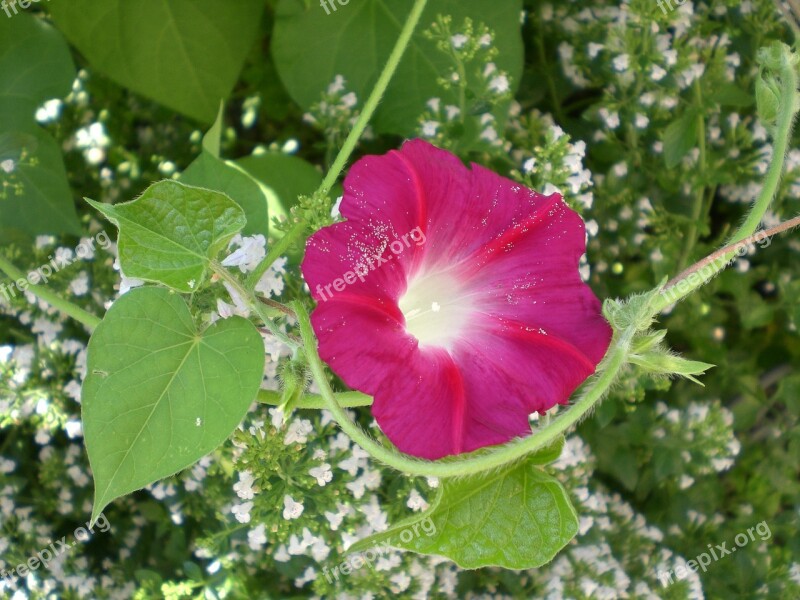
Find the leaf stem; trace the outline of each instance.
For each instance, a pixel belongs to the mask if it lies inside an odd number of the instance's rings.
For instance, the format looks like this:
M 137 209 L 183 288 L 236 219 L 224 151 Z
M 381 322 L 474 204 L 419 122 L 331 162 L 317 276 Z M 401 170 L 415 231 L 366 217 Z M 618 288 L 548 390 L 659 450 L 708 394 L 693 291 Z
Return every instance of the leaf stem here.
M 700 272 L 706 267 L 718 261 L 723 261 L 727 264 L 740 248 L 746 247 L 756 242 L 758 242 L 789 230 L 800 225 L 800 216 L 798 216 L 771 228 L 757 233 L 737 242 L 728 245 L 718 250 L 704 258 L 682 272 L 667 283 L 664 288 L 665 293 L 670 289 L 678 285 L 684 280 L 688 279 L 692 274 Z
M 354 391 L 333 394 L 339 406 L 346 408 L 352 408 L 369 406 L 373 403 L 373 398 L 360 392 Z M 321 395 L 313 394 L 304 394 L 294 408 L 299 409 L 304 409 L 319 410 L 327 408 L 327 404 Z M 277 391 L 267 390 L 261 389 L 256 400 L 260 403 L 275 406 L 281 405 L 283 401 L 281 393 Z
M 87 329 L 92 330 L 98 326 L 101 321 L 100 318 L 63 298 L 59 297 L 56 293 L 44 286 L 39 285 L 27 284 L 26 289 L 40 299 L 49 304 L 67 316 L 83 324 Z M 0 255 L 0 270 L 6 274 L 15 281 L 26 279 L 26 275 L 18 269 L 10 262 L 4 256 Z

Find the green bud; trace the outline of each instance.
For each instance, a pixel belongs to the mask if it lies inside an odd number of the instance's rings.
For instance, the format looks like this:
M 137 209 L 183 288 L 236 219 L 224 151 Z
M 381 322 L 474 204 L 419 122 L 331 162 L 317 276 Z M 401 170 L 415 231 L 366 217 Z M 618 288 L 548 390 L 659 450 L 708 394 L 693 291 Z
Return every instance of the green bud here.
M 769 125 L 774 124 L 778 117 L 780 105 L 780 90 L 774 77 L 770 75 L 764 76 L 763 70 L 756 79 L 756 101 L 759 118 L 765 123 Z
M 279 369 L 278 376 L 281 386 L 281 399 L 280 408 L 284 414 L 284 419 L 288 418 L 301 400 L 310 380 L 310 375 L 308 367 L 303 357 L 299 356 L 282 364 Z

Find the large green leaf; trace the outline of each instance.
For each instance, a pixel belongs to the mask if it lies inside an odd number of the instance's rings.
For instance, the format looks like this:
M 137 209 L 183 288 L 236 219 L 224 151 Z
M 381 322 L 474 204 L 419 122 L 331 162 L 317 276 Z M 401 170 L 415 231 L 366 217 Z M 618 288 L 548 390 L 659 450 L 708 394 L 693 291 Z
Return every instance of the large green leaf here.
M 235 317 L 218 322 L 203 332 L 197 331 L 188 307 L 182 298 L 164 288 L 146 287 L 130 291 L 115 302 L 93 334 L 88 347 L 87 373 L 82 392 L 82 415 L 85 440 L 95 484 L 93 519 L 114 499 L 182 470 L 213 450 L 228 438 L 243 418 L 257 393 L 263 376 L 264 346 L 256 327 L 245 319 Z
M 536 466 L 541 457 L 535 457 L 513 466 L 507 466 L 497 471 L 468 477 L 442 480 L 439 492 L 428 510 L 353 545 L 349 552 L 360 552 L 381 544 L 425 554 L 445 556 L 463 568 L 472 569 L 489 566 L 498 566 L 510 569 L 530 569 L 546 564 L 578 533 L 578 519 L 567 493 L 559 482 Z
M 69 48 L 59 32 L 31 15 L 20 13 L 12 19 L 0 18 L 0 161 L 11 160 L 14 164 L 12 171 L 0 170 L 0 238 L 3 242 L 19 236 L 29 237 L 39 234 L 78 234 L 80 229 L 60 150 L 55 141 L 36 125 L 34 118 L 37 108 L 47 100 L 64 96 L 69 93 L 75 74 Z
M 217 0 L 147 0 L 136 2 L 121 0 L 52 0 L 48 6 L 53 19 L 64 34 L 86 57 L 94 68 L 120 84 L 200 121 L 210 123 L 214 120 L 221 99 L 227 98 L 237 80 L 245 60 L 258 35 L 264 0 L 237 0 L 233 2 L 221 2 Z
M 102 213 L 119 228 L 119 256 L 122 269 L 127 276 L 160 283 L 182 292 L 189 293 L 198 288 L 205 280 L 210 264 L 235 234 L 242 230 L 247 221 L 242 208 L 224 194 L 167 180 L 152 185 L 138 198 L 131 202 L 115 205 L 104 204 L 86 199 L 89 203 Z
M 282 0 L 277 8 L 272 50 L 278 72 L 291 96 L 305 109 L 320 100 L 320 95 L 339 73 L 345 77 L 348 89 L 356 92 L 362 104 L 376 81 L 397 39 L 413 3 L 388 0 L 358 0 L 337 8 L 329 14 L 316 2 L 307 3 L 303 0 Z M 418 115 L 424 111 L 426 101 L 434 96 L 448 99 L 437 84 L 437 78 L 448 75 L 453 68 L 447 57 L 436 49 L 434 43 L 424 38 L 421 32 L 433 23 L 437 14 L 452 15 L 453 27 L 458 27 L 467 17 L 486 24 L 496 33 L 495 42 L 500 52 L 496 65 L 509 73 L 515 86 L 519 83 L 523 65 L 523 48 L 520 19 L 522 0 L 431 0 L 421 18 L 419 26 L 393 79 L 375 119 L 376 128 L 381 131 L 408 134 L 415 129 Z
M 36 109 L 47 100 L 62 97 L 69 93 L 75 76 L 75 69 L 68 46 L 59 32 L 42 21 L 28 14 L 20 13 L 12 19 L 0 17 L 0 120 L 9 126 L 20 122 L 33 123 Z
M 22 134 L 27 142 L 23 149 L 28 156 L 18 163 L 10 174 L 0 169 L 0 188 L 6 182 L 11 186 L 4 197 L 0 197 L 0 240 L 20 234 L 28 238 L 41 234 L 68 234 L 79 235 L 81 231 L 60 149 L 52 137 L 36 126 L 31 126 Z

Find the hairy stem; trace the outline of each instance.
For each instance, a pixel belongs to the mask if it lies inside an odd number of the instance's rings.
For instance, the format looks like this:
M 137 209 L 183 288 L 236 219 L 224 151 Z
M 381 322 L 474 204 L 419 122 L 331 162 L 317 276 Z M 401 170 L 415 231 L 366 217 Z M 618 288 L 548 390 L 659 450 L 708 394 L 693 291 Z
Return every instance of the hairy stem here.
M 299 301 L 293 304 L 296 312 L 309 366 L 326 406 L 345 433 L 374 458 L 398 470 L 412 475 L 440 477 L 444 478 L 468 475 L 490 470 L 520 459 L 533 452 L 548 445 L 575 425 L 602 399 L 625 364 L 631 341 L 636 332 L 634 328 L 628 329 L 615 339 L 599 368 L 599 374 L 588 386 L 575 404 L 528 437 L 475 455 L 429 461 L 412 457 L 382 445 L 357 425 L 338 403 L 328 381 L 323 364 L 318 354 L 316 342 L 307 312 Z
M 781 92 L 780 97 L 780 111 L 776 126 L 772 158 L 762 188 L 745 221 L 732 237 L 726 247 L 733 246 L 754 234 L 769 206 L 777 193 L 784 168 L 785 160 L 797 112 L 797 94 L 798 79 L 794 67 L 784 58 L 780 71 Z M 694 292 L 727 266 L 727 262 L 719 260 L 718 250 L 713 259 L 704 265 L 712 271 L 705 276 L 679 280 L 688 283 L 677 290 L 674 283 L 670 288 L 673 292 L 660 294 L 654 304 L 654 315 Z M 729 250 L 722 255 L 729 255 L 736 251 Z M 700 262 L 708 261 L 707 257 Z

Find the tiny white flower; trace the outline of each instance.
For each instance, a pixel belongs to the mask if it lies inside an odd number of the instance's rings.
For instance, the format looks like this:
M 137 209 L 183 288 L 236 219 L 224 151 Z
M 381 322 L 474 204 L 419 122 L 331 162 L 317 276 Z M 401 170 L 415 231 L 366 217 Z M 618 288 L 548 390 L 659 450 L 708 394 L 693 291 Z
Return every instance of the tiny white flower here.
M 617 56 L 613 59 L 612 64 L 614 69 L 619 72 L 625 71 L 629 68 L 630 62 L 629 55 L 625 53 Z
M 265 526 L 263 523 L 248 532 L 248 544 L 251 550 L 256 551 L 260 550 L 266 544 L 267 540 Z
M 658 65 L 652 65 L 651 70 L 651 78 L 655 81 L 659 81 L 663 79 L 667 75 L 667 71 Z
M 506 92 L 510 89 L 510 85 L 507 76 L 503 74 L 495 77 L 491 80 L 488 87 L 492 91 L 499 94 Z
M 593 59 L 597 57 L 600 51 L 604 49 L 604 45 L 590 42 L 587 49 L 589 58 Z
M 344 95 L 341 99 L 342 104 L 347 108 L 354 108 L 357 104 L 357 95 L 353 92 L 349 92 L 348 94 Z
M 238 522 L 243 523 L 247 523 L 251 520 L 250 511 L 252 510 L 254 502 L 249 501 L 240 504 L 234 505 L 231 510 L 235 517 Z
M 319 486 L 324 486 L 332 480 L 333 476 L 330 463 L 325 463 L 317 467 L 314 467 L 309 470 L 309 474 L 316 479 Z
M 467 42 L 469 38 L 465 35 L 460 33 L 452 36 L 451 41 L 452 46 L 456 49 L 462 49 Z
M 434 137 L 436 134 L 438 129 L 439 123 L 435 121 L 428 120 L 422 123 L 422 134 L 426 137 Z
M 302 514 L 304 510 L 304 506 L 301 502 L 297 502 L 288 495 L 285 495 L 284 500 L 283 518 L 286 520 L 298 519 Z
M 254 497 L 255 493 L 253 486 L 255 479 L 250 471 L 245 470 L 239 473 L 239 480 L 233 487 L 234 490 L 241 499 L 248 500 L 252 499 Z

